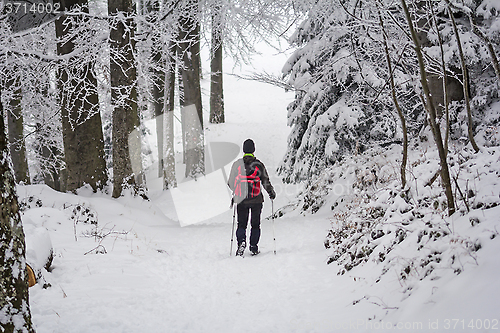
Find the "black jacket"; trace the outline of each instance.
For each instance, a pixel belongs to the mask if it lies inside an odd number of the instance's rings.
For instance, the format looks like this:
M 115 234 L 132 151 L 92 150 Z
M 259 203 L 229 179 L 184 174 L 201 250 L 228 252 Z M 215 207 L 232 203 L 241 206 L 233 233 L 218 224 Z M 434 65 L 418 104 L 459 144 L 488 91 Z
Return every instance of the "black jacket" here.
M 228 180 L 228 185 L 234 193 L 235 187 L 235 181 L 238 174 L 238 167 L 242 166 L 241 170 L 246 170 L 246 175 L 251 175 L 255 170 L 257 166 L 258 169 L 258 175 L 261 181 L 261 185 L 268 193 L 273 199 L 275 196 L 275 192 L 273 187 L 270 181 L 269 176 L 265 167 L 262 162 L 252 155 L 247 154 L 243 158 L 239 159 L 233 163 L 230 174 Z M 259 195 L 253 198 L 244 199 L 241 203 L 247 204 L 260 203 L 264 203 L 264 198 L 261 190 Z M 238 203 L 237 198 L 235 198 L 235 202 Z

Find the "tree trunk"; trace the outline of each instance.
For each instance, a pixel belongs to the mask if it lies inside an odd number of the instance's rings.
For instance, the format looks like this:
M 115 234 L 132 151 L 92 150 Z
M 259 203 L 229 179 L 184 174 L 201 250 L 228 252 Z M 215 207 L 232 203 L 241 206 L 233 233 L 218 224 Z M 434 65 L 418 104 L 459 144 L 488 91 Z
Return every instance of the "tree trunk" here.
M 135 194 L 145 195 L 144 183 L 141 161 L 141 147 L 139 127 L 140 122 L 137 105 L 136 70 L 134 58 L 135 48 L 134 34 L 136 29 L 134 19 L 130 16 L 135 13 L 135 3 L 130 0 L 108 0 L 108 13 L 111 17 L 110 42 L 111 55 L 110 64 L 111 98 L 111 102 L 114 108 L 112 117 L 113 127 L 112 133 L 113 147 L 113 192 L 112 196 L 116 198 L 122 195 L 124 189 L 129 186 L 133 188 Z M 117 18 L 121 14 L 125 18 Z
M 182 69 L 183 101 L 181 110 L 184 132 L 185 147 L 186 177 L 195 177 L 200 174 L 204 174 L 204 145 L 203 122 L 201 93 L 200 78 L 200 27 L 197 17 L 195 16 L 198 11 L 198 2 L 194 1 L 190 1 L 185 15 L 180 18 L 179 49 L 179 53 L 182 58 Z
M 181 109 L 185 107 L 184 98 L 184 92 L 183 73 L 182 75 L 183 69 L 183 64 L 179 62 L 181 58 L 182 60 L 181 48 L 177 46 L 177 59 L 179 63 L 177 75 L 178 84 L 179 102 Z M 181 111 L 181 136 L 183 156 L 183 163 L 186 164 L 186 138 L 185 140 L 186 128 L 185 123 L 183 120 L 184 113 Z
M 452 101 L 462 101 L 464 97 L 463 94 L 463 86 L 461 82 L 453 77 L 446 75 L 446 72 L 443 72 L 444 77 L 446 82 L 446 86 L 443 86 L 443 78 L 439 75 L 429 71 L 426 74 L 429 88 L 436 112 L 437 119 L 443 117 L 443 111 L 446 114 L 448 104 Z M 431 47 L 434 43 L 428 38 L 430 30 L 432 27 L 431 19 L 435 21 L 435 16 L 433 12 L 433 4 L 428 1 L 418 1 L 414 4 L 417 10 L 415 17 L 418 17 L 415 23 L 417 36 L 421 47 Z M 429 18 L 429 7 L 431 14 L 431 18 Z M 439 30 L 436 30 L 437 34 L 440 34 Z M 447 140 L 445 140 L 445 144 L 447 147 Z
M 48 128 L 37 121 L 36 126 L 36 133 L 35 148 L 39 165 L 43 176 L 43 182 L 54 190 L 64 192 L 66 191 L 65 181 L 66 177 L 65 178 L 66 171 L 63 167 L 64 156 L 62 150 L 56 144 L 56 143 L 49 139 L 51 128 Z
M 163 126 L 165 109 L 165 85 L 166 81 L 165 60 L 162 56 L 163 51 L 159 43 L 159 39 L 156 35 L 153 39 L 153 58 L 153 84 L 152 91 L 154 114 L 156 121 L 157 146 L 158 158 L 158 177 L 163 177 L 164 169 L 163 144 L 164 134 L 164 130 Z
M 438 38 L 440 48 L 442 77 L 442 85 L 444 94 L 443 99 L 444 106 L 445 112 L 445 123 L 446 125 L 444 143 L 444 149 L 447 155 L 448 153 L 449 138 L 450 128 L 450 123 L 449 106 L 450 100 L 449 85 L 446 64 L 445 59 L 445 55 L 443 45 L 443 41 L 439 29 L 437 20 L 432 4 L 430 6 L 432 18 Z
M 222 65 L 223 61 L 222 35 L 223 25 L 223 18 L 221 10 L 221 4 L 217 3 L 214 7 L 214 12 L 212 16 L 212 33 L 211 56 L 211 79 L 210 102 L 210 123 L 225 123 L 224 109 L 223 88 L 223 69 Z
M 175 161 L 174 136 L 174 108 L 175 86 L 175 77 L 176 69 L 174 56 L 176 52 L 176 47 L 174 42 L 171 42 L 168 52 L 168 59 L 166 67 L 166 76 L 165 81 L 166 87 L 166 94 L 164 118 L 161 125 L 163 129 L 163 149 L 162 153 L 163 161 L 163 188 L 168 189 L 172 187 L 177 187 Z
M 464 100 L 468 118 L 468 135 L 472 146 L 476 153 L 479 152 L 479 148 L 474 138 L 473 129 L 473 123 L 470 103 L 469 88 L 469 80 L 467 67 L 465 62 L 465 58 L 463 53 L 461 41 L 456 23 L 451 10 L 449 0 L 445 0 L 447 6 L 449 16 L 453 26 L 454 32 L 457 42 L 458 49 L 462 70 L 463 84 Z
M 153 58 L 155 66 L 154 75 L 155 81 L 153 85 L 153 94 L 156 123 L 158 152 L 158 167 L 159 175 L 163 180 L 163 189 L 168 189 L 177 186 L 175 174 L 174 126 L 173 120 L 175 84 L 175 61 L 174 57 L 176 48 L 175 42 L 171 41 L 169 45 L 165 58 L 162 55 L 163 51 L 159 48 L 155 49 Z
M 385 50 L 386 59 L 388 67 L 390 85 L 392 98 L 399 117 L 401 122 L 402 129 L 403 135 L 403 147 L 402 160 L 400 169 L 401 177 L 402 188 L 404 189 L 406 185 L 406 169 L 408 157 L 408 134 L 405 117 L 397 99 L 396 90 L 393 73 L 391 60 L 387 41 L 387 37 L 382 18 L 379 11 L 379 19 L 382 30 L 383 35 L 383 39 Z
M 432 130 L 437 147 L 440 159 L 441 171 L 441 177 L 447 198 L 448 214 L 451 216 L 455 211 L 455 207 L 453 194 L 451 186 L 451 180 L 447 160 L 447 155 L 444 149 L 440 128 L 436 122 L 436 110 L 430 91 L 427 78 L 427 74 L 425 69 L 425 65 L 418 37 L 415 30 L 410 13 L 405 0 L 401 0 L 402 5 L 410 31 L 418 61 L 422 88 L 426 98 L 426 102 L 425 107 L 428 112 Z
M 97 80 L 93 73 L 93 64 L 83 59 L 84 63 L 80 66 L 60 68 L 58 74 L 58 82 L 60 97 L 64 150 L 67 174 L 66 185 L 66 191 L 74 191 L 87 183 L 96 191 L 104 188 L 107 182 L 107 175 L 104 154 L 104 139 L 97 90 Z M 88 19 L 82 16 L 75 18 L 79 23 L 65 21 L 66 15 L 56 20 L 56 37 L 62 38 L 74 33 L 75 25 L 84 25 Z M 77 37 L 76 34 L 65 43 L 60 42 L 57 46 L 57 55 L 67 55 L 74 51 L 73 39 Z M 70 10 L 76 6 L 81 6 L 81 10 L 87 10 L 87 0 L 75 0 L 65 2 L 65 10 Z
M 29 304 L 28 279 L 25 256 L 26 251 L 24 234 L 20 215 L 18 209 L 18 202 L 13 174 L 10 168 L 10 159 L 7 138 L 5 134 L 4 113 L 2 103 L 0 102 L 0 207 L 1 211 L 0 218 L 0 315 L 0 326 L 1 332 L 10 333 L 35 332 L 32 324 Z M 1 86 L 0 88 L 0 100 L 1 102 Z
M 18 183 L 30 184 L 29 170 L 28 166 L 24 136 L 24 123 L 21 104 L 22 93 L 20 87 L 15 89 L 13 98 L 9 102 L 9 109 L 7 112 L 8 132 L 9 134 L 10 152 L 12 159 L 14 170 L 15 181 Z M 8 84 L 13 87 L 16 86 L 16 80 L 13 80 Z

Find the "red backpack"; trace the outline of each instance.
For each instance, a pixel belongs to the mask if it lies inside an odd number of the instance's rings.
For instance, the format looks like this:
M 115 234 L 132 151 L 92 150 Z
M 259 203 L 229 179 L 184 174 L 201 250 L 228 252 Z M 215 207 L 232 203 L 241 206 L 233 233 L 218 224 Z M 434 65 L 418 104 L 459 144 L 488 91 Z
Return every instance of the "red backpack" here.
M 238 174 L 235 178 L 234 187 L 234 196 L 240 199 L 236 202 L 240 202 L 245 199 L 249 199 L 257 197 L 260 193 L 261 189 L 260 190 L 261 181 L 258 175 L 259 171 L 259 167 L 255 167 L 254 172 L 247 176 L 246 171 L 243 175 L 241 171 L 242 166 L 240 165 L 238 168 Z

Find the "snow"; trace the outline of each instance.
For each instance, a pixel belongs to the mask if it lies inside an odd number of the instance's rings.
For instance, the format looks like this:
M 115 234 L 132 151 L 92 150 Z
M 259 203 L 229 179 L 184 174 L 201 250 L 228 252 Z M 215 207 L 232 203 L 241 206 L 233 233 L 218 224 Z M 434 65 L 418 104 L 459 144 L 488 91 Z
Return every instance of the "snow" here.
M 25 236 L 26 248 L 26 262 L 35 270 L 39 270 L 43 268 L 52 254 L 52 245 L 49 233 L 46 228 L 37 226 L 27 215 L 23 219 L 23 228 Z
M 331 226 L 332 212 L 328 204 L 315 215 L 294 211 L 274 220 L 270 219 L 271 204 L 267 197 L 262 215 L 262 233 L 259 256 L 238 258 L 230 254 L 233 211 L 229 209 L 223 171 L 231 165 L 232 157 L 230 153 L 224 162 L 206 176 L 195 181 L 179 178 L 178 190 L 162 192 L 152 164 L 148 174 L 150 202 L 128 196 L 113 200 L 109 195 L 82 189 L 77 195 L 58 193 L 43 185 L 18 186 L 19 198 L 34 196 L 42 200 L 42 207 L 31 207 L 22 214 L 23 223 L 45 228 L 49 233 L 55 256 L 50 273 L 42 269 L 43 281 L 30 289 L 30 306 L 37 333 L 122 332 L 324 332 L 347 331 L 365 332 L 398 330 L 416 332 L 451 330 L 470 331 L 470 320 L 483 325 L 481 331 L 499 330 L 500 288 L 497 278 L 500 274 L 499 239 L 487 240 L 498 226 L 499 207 L 477 211 L 481 224 L 472 228 L 466 216 L 453 222 L 463 235 L 482 240 L 483 247 L 459 275 L 444 273 L 414 284 L 411 296 L 402 292 L 401 281 L 395 276 L 374 283 L 379 269 L 372 260 L 343 275 L 337 275 L 338 266 L 325 264 L 332 251 L 324 249 L 323 242 Z M 292 204 L 302 186 L 282 184 L 275 171 L 286 149 L 286 139 L 290 130 L 286 125 L 286 106 L 294 99 L 292 94 L 262 83 L 240 80 L 225 74 L 226 124 L 206 125 L 206 144 L 220 142 L 240 146 L 248 136 L 256 142 L 256 155 L 266 165 L 278 195 L 274 203 L 274 210 Z M 326 199 L 331 203 L 353 190 L 354 169 L 346 165 L 346 175 L 338 180 L 343 190 L 329 195 Z M 97 214 L 98 225 L 75 221 L 68 207 L 87 207 Z M 254 61 L 261 68 L 269 66 L 277 72 L 287 57 L 269 52 Z M 404 261 L 407 252 L 403 243 L 395 249 Z M 402 200 L 393 203 L 395 209 L 404 212 L 406 203 Z M 429 163 L 425 175 L 430 177 L 436 165 Z M 498 195 L 498 185 L 483 189 Z M 198 196 L 188 204 L 189 192 Z M 499 163 L 495 154 L 490 163 Z M 277 255 L 272 253 L 276 244 Z

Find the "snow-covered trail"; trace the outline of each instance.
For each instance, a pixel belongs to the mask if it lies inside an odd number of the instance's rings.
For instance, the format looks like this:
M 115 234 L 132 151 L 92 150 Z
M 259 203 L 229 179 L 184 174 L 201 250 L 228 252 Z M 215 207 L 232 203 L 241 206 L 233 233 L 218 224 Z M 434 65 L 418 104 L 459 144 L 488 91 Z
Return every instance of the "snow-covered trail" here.
M 43 199 L 45 207 L 28 210 L 24 216 L 49 229 L 56 255 L 51 273 L 45 274 L 45 280 L 52 286 L 43 290 L 41 283 L 30 289 L 30 300 L 33 319 L 38 333 L 104 332 L 108 333 L 141 332 L 331 332 L 336 322 L 345 321 L 346 304 L 335 296 L 342 290 L 334 269 L 325 264 L 327 253 L 322 245 L 329 223 L 327 217 L 305 218 L 301 216 L 275 219 L 274 226 L 277 254 L 273 254 L 273 222 L 264 218 L 271 216 L 271 206 L 267 197 L 262 216 L 261 254 L 256 257 L 235 258 L 236 240 L 230 257 L 232 210 L 209 219 L 208 224 L 181 226 L 169 214 L 173 211 L 163 192 L 151 193 L 151 203 L 128 197 L 116 200 L 82 191 L 79 196 L 56 193 L 45 187 L 34 186 L 21 189 L 20 196 L 34 195 Z M 239 80 L 231 76 L 225 76 L 226 124 L 207 125 L 206 142 L 230 142 L 240 145 L 249 136 L 256 142 L 256 156 L 266 164 L 278 193 L 275 209 L 285 205 L 296 195 L 297 188 L 280 184 L 275 170 L 284 153 L 289 129 L 286 125 L 286 107 L 294 94 L 285 94 L 281 89 L 255 82 Z M 77 203 L 92 207 L 99 215 L 99 227 L 77 224 L 78 241 L 75 241 L 75 229 L 62 206 Z M 110 234 L 101 241 L 81 236 L 86 229 Z M 106 254 L 85 253 L 100 245 L 106 250 Z M 264 58 L 264 66 L 273 65 L 269 58 Z
M 148 179 L 151 201 L 128 197 L 112 200 L 109 195 L 93 194 L 83 189 L 78 195 L 57 193 L 42 185 L 20 186 L 18 192 L 20 198 L 35 196 L 43 201 L 43 207 L 29 209 L 23 213 L 23 222 L 30 220 L 48 230 L 55 252 L 52 272 L 44 274 L 42 281 L 30 289 L 30 305 L 37 333 L 233 333 L 281 333 L 378 332 L 400 330 L 411 332 L 434 332 L 447 329 L 446 320 L 457 319 L 491 324 L 492 331 L 498 329 L 498 246 L 485 247 L 481 253 L 488 263 L 477 270 L 468 268 L 457 279 L 443 271 L 441 279 L 414 285 L 412 298 L 404 294 L 401 280 L 395 275 L 388 276 L 381 284 L 376 282 L 380 269 L 373 261 L 355 268 L 347 274 L 339 277 L 337 264 L 326 265 L 327 257 L 332 254 L 322 246 L 333 214 L 327 206 L 314 215 L 300 215 L 297 211 L 274 220 L 277 255 L 273 254 L 273 222 L 265 218 L 271 215 L 271 206 L 267 197 L 262 214 L 262 233 L 259 256 L 240 258 L 230 256 L 232 211 L 227 208 L 229 202 L 205 221 L 181 227 L 174 214 L 180 207 L 189 215 L 207 215 L 197 204 L 174 207 L 168 192 L 161 192 L 161 180 Z M 256 142 L 256 156 L 265 163 L 278 194 L 274 209 L 286 206 L 298 193 L 299 187 L 281 184 L 275 170 L 285 151 L 289 129 L 286 125 L 286 106 L 294 96 L 272 86 L 225 76 L 226 96 L 226 124 L 208 124 L 205 134 L 207 142 L 223 142 L 239 145 L 249 137 Z M 98 225 L 74 224 L 70 212 L 77 205 L 90 208 L 98 214 Z M 105 237 L 101 240 L 83 236 L 90 231 Z M 202 199 L 215 202 L 217 195 L 208 194 Z M 464 327 L 459 331 L 476 331 Z M 44 290 L 43 283 L 52 285 Z M 95 248 L 106 254 L 96 254 Z
M 368 263 L 343 276 L 337 275 L 338 266 L 325 264 L 329 251 L 324 249 L 322 242 L 330 225 L 328 210 L 312 216 L 288 215 L 275 220 L 277 255 L 273 254 L 273 222 L 263 218 L 260 256 L 241 258 L 229 255 L 232 212 L 228 211 L 217 217 L 218 223 L 182 227 L 163 216 L 154 203 L 134 198 L 112 199 L 95 195 L 88 196 L 56 193 L 43 186 L 24 186 L 21 191 L 44 199 L 44 207 L 30 209 L 24 213 L 23 219 L 30 219 L 49 230 L 56 253 L 51 274 L 46 272 L 41 282 L 30 289 L 30 305 L 37 333 L 131 333 L 252 332 L 303 333 L 394 331 L 397 327 L 412 332 L 432 332 L 436 322 L 442 330 L 450 320 L 458 318 L 468 325 L 471 320 L 491 323 L 491 327 L 498 326 L 497 309 L 498 250 L 493 246 L 486 246 L 482 255 L 491 263 L 479 270 L 470 268 L 454 280 L 449 274 L 442 277 L 443 283 L 428 281 L 414 287 L 414 295 L 408 299 L 402 291 L 396 275 L 384 283 L 374 285 L 377 270 L 374 263 Z M 63 206 L 78 203 L 93 207 L 99 214 L 99 225 L 96 231 L 113 232 L 100 241 L 81 235 L 86 231 L 96 230 L 93 225 L 77 224 L 77 242 L 72 222 Z M 100 244 L 108 253 L 98 254 L 91 250 Z M 490 331 L 464 328 L 459 331 Z M 50 283 L 51 287 L 43 289 L 43 283 Z
M 261 253 L 257 258 L 247 255 L 243 258 L 229 256 L 231 229 L 231 212 L 227 213 L 228 223 L 182 227 L 171 225 L 144 225 L 140 224 L 141 210 L 128 207 L 130 213 L 121 221 L 116 221 L 115 231 L 131 228 L 128 234 L 106 239 L 101 243 L 107 250 L 106 254 L 82 254 L 97 245 L 93 239 L 81 238 L 74 240 L 72 225 L 58 225 L 56 211 L 44 208 L 48 228 L 57 227 L 57 235 L 52 236 L 57 255 L 54 261 L 52 273 L 46 275 L 47 282 L 53 286 L 43 290 L 40 284 L 31 289 L 31 307 L 37 332 L 291 332 L 329 332 L 340 319 L 332 310 L 339 306 L 345 308 L 348 304 L 340 304 L 335 296 L 342 288 L 335 281 L 337 277 L 334 270 L 325 264 L 326 253 L 320 241 L 324 236 L 329 223 L 325 218 L 307 219 L 303 217 L 276 219 L 275 224 L 277 255 L 273 254 L 273 230 L 271 221 L 265 219 L 262 224 Z M 143 219 L 151 221 L 150 214 L 142 213 Z M 31 211 L 32 218 L 37 209 Z
M 320 242 L 315 246 L 311 243 L 325 232 L 320 225 L 309 225 L 296 221 L 284 221 L 276 224 L 278 251 L 276 257 L 272 251 L 272 233 L 270 222 L 264 223 L 261 247 L 263 253 L 257 257 L 247 256 L 243 258 L 229 257 L 230 237 L 230 224 L 190 227 L 175 231 L 171 230 L 165 234 L 165 240 L 159 243 L 164 245 L 167 252 L 161 256 L 156 256 L 141 263 L 142 267 L 158 278 L 159 292 L 154 298 L 155 308 L 163 309 L 159 314 L 162 322 L 174 332 L 233 332 L 237 331 L 250 332 L 304 332 L 325 321 L 329 316 L 318 318 L 317 307 L 311 314 L 311 305 L 318 302 L 327 305 L 324 299 L 334 285 L 328 278 L 336 275 L 325 274 L 324 258 L 318 260 L 324 253 Z M 303 242 L 303 233 L 311 237 L 309 242 Z M 325 306 L 325 314 L 331 311 Z

